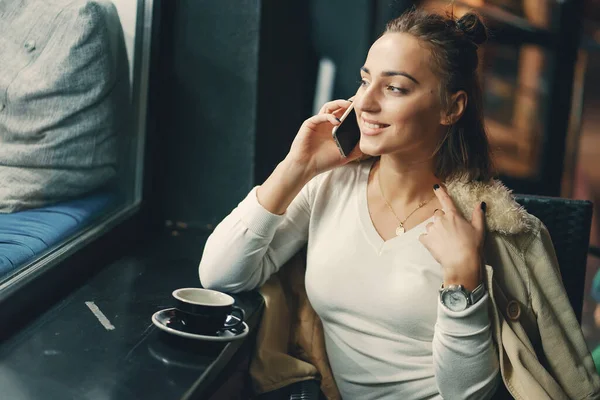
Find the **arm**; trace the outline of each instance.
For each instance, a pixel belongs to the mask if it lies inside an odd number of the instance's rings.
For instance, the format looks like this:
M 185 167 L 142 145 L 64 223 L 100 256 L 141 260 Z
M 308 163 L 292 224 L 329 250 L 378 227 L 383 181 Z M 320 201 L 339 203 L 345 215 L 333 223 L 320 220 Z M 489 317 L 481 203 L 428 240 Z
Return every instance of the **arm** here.
M 200 281 L 204 287 L 230 292 L 249 290 L 259 287 L 305 244 L 307 240 L 310 211 L 309 191 L 311 186 L 305 184 L 307 178 L 284 159 L 262 186 L 254 189 L 247 196 L 216 228 L 207 241 L 199 268 Z
M 349 158 L 342 157 L 331 137 L 332 127 L 340 123 L 334 114 L 343 112 L 350 103 L 344 100 L 337 100 L 325 104 L 320 113 L 306 120 L 302 125 L 293 142 L 289 153 L 262 186 L 250 193 L 228 217 L 220 223 L 207 241 L 199 270 L 200 280 L 204 286 L 231 292 L 255 289 L 260 286 L 307 241 L 310 212 L 310 180 L 320 174 L 349 162 L 361 155 L 358 145 Z
M 432 345 L 434 368 L 438 389 L 443 398 L 450 399 L 490 399 L 496 389 L 498 383 L 499 363 L 497 353 L 492 340 L 490 319 L 488 313 L 489 294 L 486 293 L 475 305 L 463 311 L 457 312 L 451 311 L 438 302 L 438 316 Z

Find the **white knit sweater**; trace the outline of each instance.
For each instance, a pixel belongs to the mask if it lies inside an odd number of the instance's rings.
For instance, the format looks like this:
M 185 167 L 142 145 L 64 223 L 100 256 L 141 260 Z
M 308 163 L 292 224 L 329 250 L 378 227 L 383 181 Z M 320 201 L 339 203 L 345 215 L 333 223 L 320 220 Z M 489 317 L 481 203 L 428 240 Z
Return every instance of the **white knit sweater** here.
M 200 267 L 200 278 L 204 287 L 231 292 L 254 289 L 260 286 L 306 243 L 307 247 L 306 289 L 311 304 L 323 322 L 327 353 L 337 385 L 344 399 L 488 399 L 495 390 L 499 375 L 497 355 L 491 337 L 487 294 L 474 306 L 462 312 L 451 312 L 439 303 L 439 290 L 442 279 L 441 267 L 417 238 L 425 229 L 426 221 L 400 236 L 384 242 L 375 229 L 368 213 L 366 191 L 371 162 L 350 164 L 319 176 L 306 185 L 283 216 L 272 215 L 258 203 L 254 189 L 217 227 L 207 241 Z

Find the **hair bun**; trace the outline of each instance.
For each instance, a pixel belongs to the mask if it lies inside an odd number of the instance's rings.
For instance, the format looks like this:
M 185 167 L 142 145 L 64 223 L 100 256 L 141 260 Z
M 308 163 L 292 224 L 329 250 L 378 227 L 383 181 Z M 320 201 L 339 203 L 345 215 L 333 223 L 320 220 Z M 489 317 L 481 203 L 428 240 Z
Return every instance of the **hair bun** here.
M 462 31 L 467 38 L 477 45 L 484 43 L 488 39 L 487 30 L 484 24 L 478 15 L 472 12 L 468 12 L 456 21 L 456 25 L 458 29 Z

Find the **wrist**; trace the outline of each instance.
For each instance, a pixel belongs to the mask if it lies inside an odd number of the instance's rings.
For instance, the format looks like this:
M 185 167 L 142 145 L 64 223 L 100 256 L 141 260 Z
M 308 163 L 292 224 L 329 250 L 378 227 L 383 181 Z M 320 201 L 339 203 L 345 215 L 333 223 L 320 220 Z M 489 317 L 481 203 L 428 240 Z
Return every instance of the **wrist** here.
M 450 285 L 462 285 L 466 290 L 473 291 L 482 281 L 482 264 L 478 257 L 477 258 L 465 259 L 465 261 L 459 265 L 448 268 L 444 268 L 443 282 L 445 288 Z
M 481 284 L 481 279 L 473 277 L 452 277 L 450 278 L 444 278 L 443 283 L 443 287 L 447 287 L 451 285 L 460 285 L 470 292 L 472 292 L 475 288 Z
M 288 156 L 282 161 L 278 165 L 275 169 L 280 169 L 287 178 L 291 181 L 300 183 L 301 186 L 303 186 L 316 176 L 313 169 L 309 167 L 305 164 L 299 163 L 292 159 Z
M 283 161 L 277 165 L 273 172 L 262 185 L 261 184 L 256 193 L 259 204 L 268 211 L 273 214 L 280 215 L 284 214 L 290 204 L 301 190 L 311 178 L 304 169 L 298 167 L 288 161 Z

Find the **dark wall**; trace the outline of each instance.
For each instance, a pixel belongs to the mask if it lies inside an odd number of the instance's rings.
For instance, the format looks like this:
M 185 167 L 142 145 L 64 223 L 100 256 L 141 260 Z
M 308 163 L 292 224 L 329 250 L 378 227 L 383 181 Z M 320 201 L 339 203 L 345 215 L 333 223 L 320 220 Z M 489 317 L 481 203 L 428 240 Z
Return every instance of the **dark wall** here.
M 219 2 L 204 0 L 179 0 L 175 1 L 163 1 L 164 14 L 161 52 L 163 97 L 162 102 L 164 113 L 160 120 L 161 143 L 158 152 L 163 171 L 156 195 L 162 197 L 164 208 L 164 218 L 200 224 L 211 224 L 231 209 L 233 199 L 241 199 L 252 186 L 255 166 L 256 100 L 258 93 L 258 70 L 260 0 L 238 0 L 234 2 Z
M 299 126 L 312 112 L 318 62 L 323 56 L 332 59 L 337 67 L 334 97 L 347 98 L 356 91 L 359 71 L 371 42 L 382 30 L 384 21 L 399 12 L 406 2 L 357 0 L 317 0 L 290 2 L 271 0 L 239 0 L 235 2 L 219 2 L 204 0 L 162 1 L 160 64 L 158 76 L 160 80 L 159 121 L 151 201 L 157 205 L 156 220 L 161 224 L 164 220 L 181 221 L 193 227 L 209 230 L 234 208 L 254 185 L 262 183 L 286 154 Z
M 288 2 L 277 0 L 263 0 L 261 10 L 260 46 L 258 75 L 259 79 L 257 106 L 255 183 L 260 184 L 268 177 L 275 167 L 285 156 L 298 129 L 304 120 L 310 116 L 315 89 L 315 83 L 318 64 L 318 58 L 310 37 L 310 25 L 309 3 L 305 1 Z

